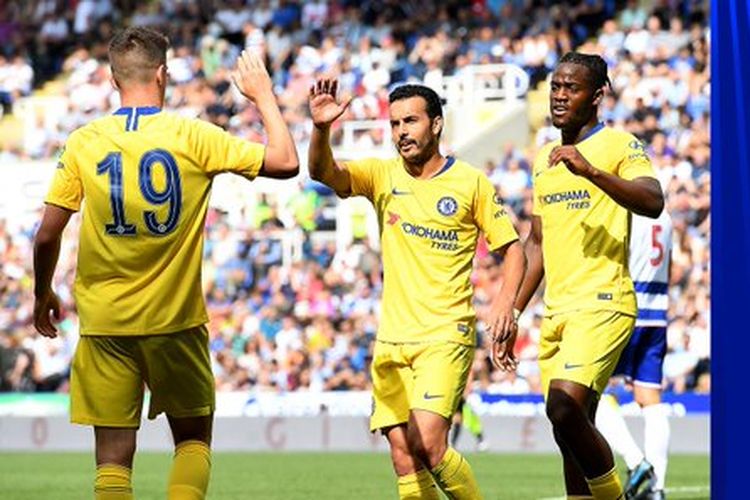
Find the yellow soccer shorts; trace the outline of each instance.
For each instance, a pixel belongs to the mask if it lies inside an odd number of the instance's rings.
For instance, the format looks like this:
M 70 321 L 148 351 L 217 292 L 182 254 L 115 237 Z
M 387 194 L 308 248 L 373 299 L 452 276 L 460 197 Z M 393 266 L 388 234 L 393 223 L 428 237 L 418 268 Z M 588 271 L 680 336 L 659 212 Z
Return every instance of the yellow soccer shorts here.
M 79 424 L 112 427 L 136 428 L 140 426 L 145 387 L 150 391 L 149 419 L 154 419 L 161 411 L 172 417 L 190 417 L 211 415 L 215 407 L 215 384 L 210 363 L 207 329 L 203 325 L 170 334 L 135 336 L 82 336 L 79 340 L 72 364 L 70 397 L 71 401 L 71 422 Z
M 615 311 L 595 310 L 580 310 L 546 317 L 542 321 L 539 349 L 539 364 L 544 395 L 547 396 L 550 381 L 554 379 L 568 380 L 588 387 L 601 394 L 605 388 L 632 333 L 636 317 Z
M 373 404 L 370 426 L 371 431 L 407 423 L 410 410 L 426 410 L 450 419 L 455 411 L 464 391 L 474 356 L 474 347 L 451 342 L 429 343 L 393 343 L 376 341 L 371 369 L 373 384 Z

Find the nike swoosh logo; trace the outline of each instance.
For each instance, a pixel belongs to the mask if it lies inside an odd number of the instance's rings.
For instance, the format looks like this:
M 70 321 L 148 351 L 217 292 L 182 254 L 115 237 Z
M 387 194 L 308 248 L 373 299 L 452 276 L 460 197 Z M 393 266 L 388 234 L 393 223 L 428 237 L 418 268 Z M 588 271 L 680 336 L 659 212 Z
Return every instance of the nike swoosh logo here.
M 398 188 L 393 188 L 392 190 L 392 194 L 397 196 L 402 195 L 409 195 L 413 193 L 410 191 L 403 191 L 396 189 Z
M 564 370 L 565 368 L 566 370 L 578 368 L 584 366 L 583 364 L 573 364 L 566 362 L 564 366 Z
M 425 392 L 423 396 L 425 400 L 435 399 L 444 397 L 445 396 L 441 395 L 428 394 L 428 392 Z

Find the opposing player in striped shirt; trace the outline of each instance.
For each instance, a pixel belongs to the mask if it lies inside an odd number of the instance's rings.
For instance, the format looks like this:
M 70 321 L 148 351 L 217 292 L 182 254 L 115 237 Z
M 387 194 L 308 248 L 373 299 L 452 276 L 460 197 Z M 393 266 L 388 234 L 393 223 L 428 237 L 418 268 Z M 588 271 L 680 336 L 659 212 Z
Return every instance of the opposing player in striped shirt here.
M 622 415 L 613 401 L 601 401 L 596 418 L 597 426 L 615 451 L 623 456 L 629 471 L 628 482 L 625 487 L 626 499 L 660 500 L 664 498 L 664 489 L 670 431 L 667 406 L 661 404 L 662 368 L 667 348 L 667 321 L 669 272 L 673 230 L 670 216 L 665 209 L 657 220 L 633 215 L 631 229 L 629 268 L 637 297 L 638 313 L 634 331 L 614 373 L 624 377 L 627 383 L 632 384 L 635 400 L 641 407 L 645 425 L 645 434 L 643 451 L 636 443 L 629 431 Z

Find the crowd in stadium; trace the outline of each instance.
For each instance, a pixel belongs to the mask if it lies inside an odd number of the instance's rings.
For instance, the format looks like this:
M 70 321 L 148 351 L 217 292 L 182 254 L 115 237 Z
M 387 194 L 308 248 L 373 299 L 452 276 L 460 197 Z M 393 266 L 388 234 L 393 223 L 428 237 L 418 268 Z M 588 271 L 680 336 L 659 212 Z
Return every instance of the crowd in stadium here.
M 670 284 L 669 349 L 664 368 L 666 390 L 710 392 L 710 215 L 710 88 L 707 1 L 626 1 L 574 2 L 564 9 L 544 1 L 492 0 L 469 2 L 377 2 L 261 0 L 195 1 L 38 0 L 0 5 L 0 104 L 8 120 L 24 97 L 52 92 L 65 106 L 56 119 L 41 120 L 21 143 L 2 148 L 0 162 L 55 158 L 70 131 L 118 107 L 108 76 L 107 43 L 114 29 L 124 24 L 154 25 L 168 33 L 173 46 L 166 108 L 185 115 L 204 118 L 250 140 L 263 140 L 256 111 L 234 92 L 228 75 L 241 48 L 257 51 L 265 56 L 283 112 L 298 145 L 308 141 L 307 90 L 318 73 L 337 74 L 343 92 L 356 96 L 346 119 L 387 118 L 387 94 L 392 84 L 408 80 L 434 82 L 469 65 L 500 62 L 516 64 L 528 71 L 532 86 L 541 85 L 561 54 L 573 49 L 600 53 L 608 60 L 612 89 L 600 108 L 603 121 L 631 132 L 643 140 L 664 189 L 675 227 Z M 301 182 L 289 203 L 261 199 L 238 216 L 211 209 L 207 223 L 204 276 L 214 370 L 218 390 L 296 391 L 368 390 L 370 361 L 382 287 L 379 254 L 365 237 L 337 253 L 335 243 L 315 237 L 329 193 L 310 182 Z M 0 215 L 0 391 L 66 391 L 70 359 L 77 339 L 77 320 L 72 299 L 76 237 L 65 237 L 56 284 L 66 312 L 57 340 L 36 335 L 32 325 L 31 260 L 34 225 L 11 224 Z M 530 145 L 505 143 L 483 167 L 505 201 L 523 238 L 529 231 L 532 199 L 530 165 L 538 148 L 558 134 L 548 122 L 538 129 Z M 474 366 L 476 386 L 487 392 L 515 394 L 541 391 L 536 360 L 542 304 L 538 297 L 522 317 L 516 351 L 521 363 L 516 374 L 492 369 L 483 335 Z M 499 262 L 480 245 L 473 278 L 480 329 L 491 297 L 498 289 Z M 292 227 L 302 229 L 304 259 L 284 263 L 281 234 Z M 53 91 L 44 90 L 48 82 L 58 82 Z

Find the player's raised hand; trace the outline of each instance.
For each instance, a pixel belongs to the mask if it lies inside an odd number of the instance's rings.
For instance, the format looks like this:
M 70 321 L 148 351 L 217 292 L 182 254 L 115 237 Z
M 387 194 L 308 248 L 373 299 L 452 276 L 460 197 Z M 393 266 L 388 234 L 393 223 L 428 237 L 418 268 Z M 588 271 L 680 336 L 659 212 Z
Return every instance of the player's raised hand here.
M 42 296 L 35 297 L 34 310 L 33 315 L 35 329 L 42 335 L 46 337 L 53 338 L 57 337 L 57 330 L 51 321 L 50 314 L 59 322 L 61 319 L 61 308 L 59 300 L 54 292 L 50 291 Z
M 343 114 L 351 102 L 352 98 L 350 97 L 339 102 L 337 99 L 338 81 L 334 79 L 321 78 L 310 88 L 309 103 L 312 120 L 314 125 L 319 128 L 324 128 L 328 127 L 338 118 Z
M 566 166 L 571 173 L 589 178 L 596 169 L 583 157 L 575 146 L 571 145 L 555 146 L 551 151 L 548 160 L 548 166 L 551 167 L 561 162 Z
M 232 71 L 232 78 L 235 84 L 243 96 L 255 103 L 262 99 L 273 96 L 273 84 L 263 62 L 258 54 L 252 51 L 243 50 L 237 60 L 236 68 Z

